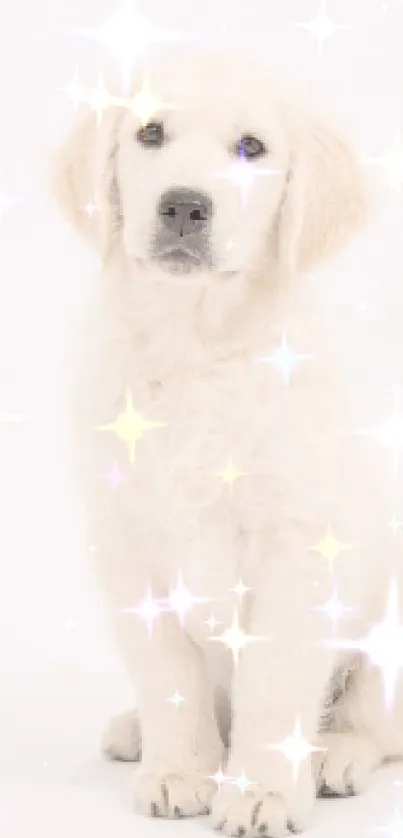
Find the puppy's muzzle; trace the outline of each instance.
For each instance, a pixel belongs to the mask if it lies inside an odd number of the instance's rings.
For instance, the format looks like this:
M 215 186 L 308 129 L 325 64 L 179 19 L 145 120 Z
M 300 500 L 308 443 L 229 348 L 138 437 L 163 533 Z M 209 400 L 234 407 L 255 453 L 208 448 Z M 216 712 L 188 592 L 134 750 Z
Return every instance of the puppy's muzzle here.
M 210 197 L 202 192 L 185 188 L 172 188 L 161 195 L 157 211 L 157 229 L 153 249 L 153 255 L 165 269 L 171 272 L 187 272 L 199 268 L 211 267 L 211 223 L 213 215 L 213 203 Z

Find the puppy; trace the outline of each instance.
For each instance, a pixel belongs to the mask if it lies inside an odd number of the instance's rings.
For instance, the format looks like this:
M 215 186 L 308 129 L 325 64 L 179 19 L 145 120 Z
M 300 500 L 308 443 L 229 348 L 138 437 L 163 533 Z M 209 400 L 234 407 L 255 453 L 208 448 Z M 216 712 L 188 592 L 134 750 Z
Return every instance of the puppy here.
M 382 614 L 390 576 L 381 536 L 384 527 L 383 496 L 369 472 L 365 444 L 354 434 L 344 368 L 332 344 L 329 314 L 309 278 L 320 261 L 338 251 L 366 220 L 369 203 L 359 164 L 347 142 L 264 67 L 229 56 L 179 54 L 173 58 L 155 59 L 145 81 L 140 71 L 129 97 L 116 96 L 100 119 L 89 109 L 62 150 L 57 165 L 56 191 L 63 213 L 101 254 L 102 278 L 87 304 L 77 356 L 72 403 L 72 453 L 96 571 L 119 650 L 135 690 L 137 711 L 112 722 L 103 744 L 110 756 L 143 760 L 134 777 L 134 796 L 141 810 L 154 816 L 181 817 L 212 811 L 213 825 L 228 835 L 280 837 L 309 823 L 316 792 L 347 794 L 360 790 L 368 773 L 387 755 L 403 751 L 397 720 L 385 710 L 381 674 L 365 657 L 347 650 Z M 337 587 L 342 602 L 354 607 L 332 632 L 323 607 Z M 105 476 L 117 466 L 123 480 L 113 492 Z M 288 747 L 299 735 L 306 745 L 296 757 Z M 230 743 L 225 782 L 218 772 Z M 97 208 L 90 217 L 83 209 L 91 198 Z M 226 696 L 230 698 L 232 725 L 225 711 Z

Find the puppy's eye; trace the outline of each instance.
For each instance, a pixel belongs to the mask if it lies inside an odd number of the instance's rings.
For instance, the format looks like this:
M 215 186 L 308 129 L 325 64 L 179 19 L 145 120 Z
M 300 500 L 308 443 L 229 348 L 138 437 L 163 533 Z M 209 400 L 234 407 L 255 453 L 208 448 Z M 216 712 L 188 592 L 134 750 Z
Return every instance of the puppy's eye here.
M 267 149 L 263 142 L 253 135 L 248 134 L 244 134 L 237 142 L 234 149 L 237 156 L 249 160 L 259 158 L 267 153 Z
M 158 148 L 162 146 L 165 140 L 164 127 L 163 122 L 151 122 L 140 127 L 137 133 L 137 141 L 146 147 L 154 148 Z

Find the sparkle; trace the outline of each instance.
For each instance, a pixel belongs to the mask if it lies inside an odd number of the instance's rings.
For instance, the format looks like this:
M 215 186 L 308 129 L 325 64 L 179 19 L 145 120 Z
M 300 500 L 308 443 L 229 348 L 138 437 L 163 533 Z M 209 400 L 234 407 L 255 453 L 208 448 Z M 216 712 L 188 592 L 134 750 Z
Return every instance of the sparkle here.
M 243 208 L 246 208 L 249 190 L 258 176 L 274 176 L 282 174 L 282 170 L 271 168 L 259 168 L 253 165 L 241 155 L 241 158 L 234 163 L 223 172 L 217 172 L 214 176 L 228 180 L 240 188 Z
M 233 780 L 228 781 L 233 785 L 236 785 L 243 795 L 247 791 L 251 785 L 258 785 L 257 781 L 252 781 L 248 780 L 245 774 L 243 768 L 242 770 L 241 776 Z
M 112 469 L 108 475 L 108 480 L 109 484 L 115 493 L 117 487 L 122 483 L 124 479 L 119 469 L 118 463 L 115 461 Z
M 161 607 L 160 602 L 152 596 L 151 588 L 149 586 L 146 597 L 137 607 L 124 608 L 124 612 L 129 613 L 136 614 L 142 621 L 146 623 L 149 636 L 151 639 L 154 623 L 157 617 L 164 610 Z
M 339 29 L 345 29 L 352 28 L 352 26 L 348 24 L 337 24 L 331 19 L 327 13 L 326 0 L 321 0 L 321 5 L 317 16 L 310 21 L 304 22 L 298 22 L 294 23 L 294 26 L 308 30 L 316 38 L 318 46 L 318 52 L 320 56 L 323 52 L 323 47 L 326 40 Z
M 9 424 L 18 424 L 26 421 L 24 416 L 5 411 L 0 411 L 0 423 Z
M 74 110 L 77 111 L 78 105 L 87 101 L 87 90 L 81 83 L 79 79 L 79 75 L 78 68 L 76 68 L 74 77 L 68 86 L 63 87 L 58 89 L 59 91 L 67 93 L 67 94 L 72 101 Z
M 99 211 L 100 208 L 92 202 L 91 198 L 85 206 L 83 206 L 83 210 L 88 216 L 91 219 L 94 213 L 94 212 Z
M 126 406 L 124 412 L 120 413 L 114 422 L 107 425 L 96 427 L 96 430 L 110 431 L 114 433 L 128 446 L 130 462 L 134 464 L 136 443 L 143 437 L 145 432 L 156 428 L 160 428 L 166 426 L 166 422 L 156 422 L 145 420 L 141 414 L 137 413 L 134 409 L 130 389 L 126 390 Z
M 400 195 L 403 184 L 403 142 L 401 130 L 397 130 L 391 146 L 385 150 L 383 154 L 373 157 L 367 157 L 365 161 L 370 165 L 380 165 L 384 170 L 386 183 L 396 195 Z
M 348 640 L 344 641 L 326 641 L 325 644 L 340 649 L 358 649 L 368 655 L 374 665 L 378 666 L 382 671 L 385 693 L 385 704 L 387 709 L 391 709 L 393 705 L 399 668 L 403 666 L 403 625 L 399 623 L 398 592 L 396 580 L 392 577 L 390 583 L 384 621 L 373 626 L 368 636 L 357 641 Z
M 382 422 L 381 426 L 377 429 L 357 431 L 357 435 L 370 436 L 375 438 L 379 441 L 387 448 L 391 450 L 393 455 L 393 468 L 396 476 L 398 474 L 399 468 L 400 458 L 403 448 L 403 417 L 400 406 L 400 396 L 396 390 L 394 398 L 394 407 L 393 414 Z
M 333 573 L 335 560 L 341 552 L 353 549 L 353 545 L 340 543 L 334 535 L 330 523 L 327 532 L 323 539 L 316 545 L 309 548 L 308 549 L 318 552 L 321 556 L 327 560 L 328 564 L 329 572 Z
M 310 610 L 313 610 L 325 613 L 331 619 L 333 632 L 335 634 L 338 622 L 349 612 L 358 610 L 357 608 L 344 606 L 339 597 L 337 587 L 333 591 L 331 599 L 322 606 L 315 606 Z
M 399 530 L 403 525 L 403 521 L 398 521 L 394 515 L 393 517 L 387 526 L 391 529 L 394 534 L 395 536 Z
M 242 580 L 239 580 L 239 581 L 235 587 L 229 590 L 234 593 L 238 596 L 241 601 L 243 597 L 248 591 L 253 590 L 243 584 Z
M 162 109 L 169 110 L 178 109 L 180 106 L 161 101 L 153 92 L 151 88 L 149 78 L 145 76 L 142 87 L 134 96 L 121 98 L 121 104 L 127 108 L 136 116 L 140 119 L 140 124 L 144 125 L 148 123 L 152 116 Z
M 222 767 L 221 764 L 217 772 L 213 775 L 208 776 L 208 779 L 212 779 L 217 785 L 220 788 L 225 783 L 230 781 L 231 779 L 229 776 L 225 775 L 222 771 Z
M 79 623 L 77 620 L 72 617 L 68 617 L 65 621 L 64 625 L 66 632 L 71 633 L 78 627 Z
M 221 472 L 216 472 L 215 476 L 221 477 L 224 483 L 229 485 L 230 492 L 232 493 L 234 484 L 237 479 L 241 476 L 244 476 L 248 473 L 238 470 L 230 458 L 227 465 Z
M 86 98 L 86 102 L 89 106 L 97 115 L 97 123 L 100 124 L 104 112 L 113 106 L 119 103 L 113 95 L 109 93 L 104 84 L 102 74 L 99 72 L 97 87 L 95 88 L 87 88 L 85 96 Z
M 225 630 L 221 635 L 209 638 L 210 641 L 223 643 L 232 652 L 235 668 L 238 664 L 240 651 L 249 643 L 268 639 L 267 638 L 258 636 L 248 635 L 239 627 L 239 613 L 237 609 L 235 609 L 231 627 Z
M 14 197 L 8 193 L 4 192 L 0 192 L 0 223 L 3 219 L 3 218 L 10 208 L 12 206 L 24 203 L 24 199 L 20 198 Z
M 306 354 L 297 354 L 288 344 L 286 334 L 284 331 L 282 335 L 281 343 L 271 355 L 261 357 L 257 359 L 259 362 L 270 363 L 274 365 L 282 375 L 285 385 L 288 386 L 290 382 L 290 376 L 296 366 L 303 361 L 307 360 L 311 360 L 313 356 Z
M 297 780 L 300 765 L 311 753 L 325 750 L 326 749 L 313 746 L 302 736 L 300 720 L 297 719 L 295 727 L 292 736 L 286 738 L 278 744 L 262 746 L 266 749 L 279 751 L 292 763 L 293 769 L 293 780 Z
M 181 704 L 185 701 L 184 697 L 176 690 L 174 694 L 167 700 L 170 702 L 178 709 Z
M 403 834 L 403 819 L 401 814 L 398 808 L 396 806 L 394 813 L 393 820 L 388 824 L 382 827 L 377 828 L 375 831 L 379 832 L 384 833 L 390 838 L 401 838 Z
M 148 20 L 137 12 L 133 2 L 127 2 L 112 16 L 96 28 L 81 28 L 77 31 L 81 36 L 94 39 L 104 45 L 117 62 L 120 69 L 123 90 L 128 90 L 130 86 L 134 67 L 139 58 L 146 56 L 148 48 L 153 44 L 165 41 L 182 41 L 186 38 L 179 33 L 171 32 L 157 32 Z
M 213 614 L 212 614 L 208 620 L 204 621 L 205 625 L 209 627 L 212 633 L 215 629 L 220 623 L 221 622 L 217 621 Z
M 176 614 L 182 627 L 183 627 L 186 615 L 194 605 L 204 603 L 210 602 L 210 599 L 205 597 L 194 597 L 189 590 L 185 587 L 181 572 L 178 575 L 177 587 L 171 590 L 167 601 L 168 609 Z

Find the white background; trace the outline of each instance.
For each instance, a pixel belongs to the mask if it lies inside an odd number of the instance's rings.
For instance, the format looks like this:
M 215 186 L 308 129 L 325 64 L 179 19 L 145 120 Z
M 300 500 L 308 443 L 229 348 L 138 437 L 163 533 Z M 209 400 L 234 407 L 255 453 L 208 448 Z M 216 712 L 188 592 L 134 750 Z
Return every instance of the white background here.
M 61 429 L 65 403 L 68 338 L 72 312 L 96 266 L 96 257 L 80 244 L 57 214 L 46 188 L 52 153 L 75 117 L 70 98 L 59 90 L 71 82 L 77 67 L 84 84 L 95 85 L 98 73 L 112 60 L 103 46 L 76 33 L 81 27 L 98 27 L 121 7 L 106 0 L 11 0 L 0 5 L 0 195 L 9 194 L 17 201 L 1 214 L 0 233 L 0 620 L 0 831 L 9 838 L 25 834 L 71 836 L 187 835 L 205 834 L 206 824 L 153 822 L 135 818 L 126 789 L 132 767 L 103 763 L 97 753 L 99 732 L 109 714 L 131 705 L 131 692 L 109 641 L 81 534 L 68 482 L 68 455 L 63 447 Z M 401 139 L 400 179 L 379 165 L 367 166 L 374 193 L 373 217 L 366 230 L 328 272 L 333 277 L 334 321 L 346 338 L 345 347 L 361 371 L 366 387 L 362 403 L 363 420 L 377 422 L 392 410 L 394 386 L 403 384 L 401 285 L 403 281 L 403 4 L 400 0 L 328 0 L 327 10 L 334 23 L 349 24 L 326 39 L 321 57 L 314 34 L 293 24 L 312 21 L 319 13 L 319 0 L 201 0 L 143 0 L 137 8 L 157 30 L 238 43 L 267 56 L 267 61 L 298 82 L 345 127 L 356 142 L 363 159 L 381 156 Z M 368 795 L 360 800 L 320 802 L 312 836 L 360 838 L 391 822 L 395 806 L 402 802 L 403 769 L 395 766 L 375 775 Z M 11 414 L 24 417 L 24 421 L 9 422 Z

